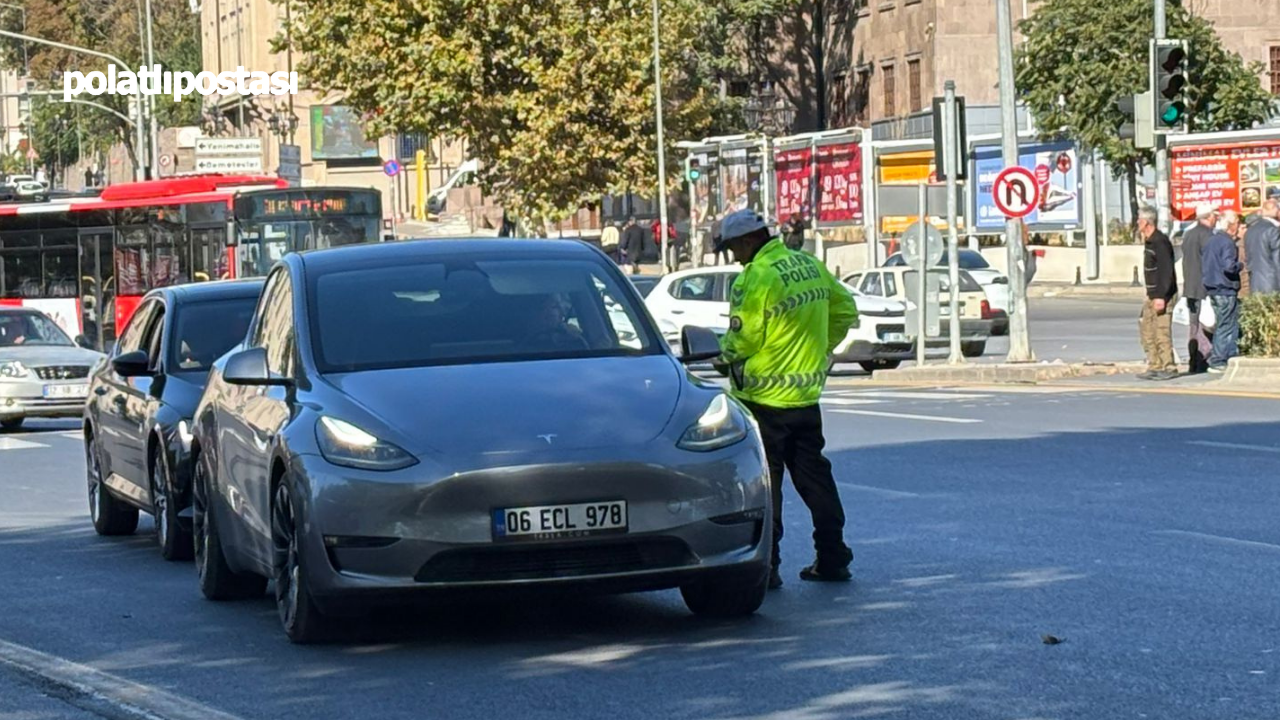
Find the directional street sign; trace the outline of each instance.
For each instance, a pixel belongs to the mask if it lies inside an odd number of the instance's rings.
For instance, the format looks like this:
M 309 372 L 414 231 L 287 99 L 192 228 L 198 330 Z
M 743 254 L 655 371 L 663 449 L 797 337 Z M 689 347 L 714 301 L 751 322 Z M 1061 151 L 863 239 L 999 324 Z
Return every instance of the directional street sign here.
M 392 177 L 398 175 L 401 170 L 401 165 L 396 160 L 392 159 L 386 161 L 383 166 L 384 172 L 387 176 Z
M 1039 205 L 1041 185 L 1031 171 L 1019 166 L 1007 167 L 1000 172 L 992 186 L 992 195 L 996 208 L 1007 217 L 1020 218 L 1030 214 Z

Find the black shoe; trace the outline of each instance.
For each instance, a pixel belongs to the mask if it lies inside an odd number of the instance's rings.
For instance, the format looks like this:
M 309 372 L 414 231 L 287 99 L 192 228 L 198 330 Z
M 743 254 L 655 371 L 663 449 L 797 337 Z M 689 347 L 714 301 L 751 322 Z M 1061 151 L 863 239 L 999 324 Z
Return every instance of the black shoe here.
M 1149 370 L 1142 373 L 1137 374 L 1137 379 L 1150 380 L 1154 380 L 1157 374 L 1155 371 Z
M 780 589 L 783 585 L 783 581 L 780 575 L 778 568 L 775 567 L 771 570 L 768 582 L 768 590 L 773 590 Z
M 1151 379 L 1157 381 L 1168 381 L 1180 377 L 1179 373 L 1175 371 L 1159 371 L 1161 372 L 1154 373 Z
M 848 567 L 823 567 L 816 563 L 803 569 L 799 575 L 800 579 L 807 581 L 820 582 L 846 582 L 852 580 L 852 575 Z

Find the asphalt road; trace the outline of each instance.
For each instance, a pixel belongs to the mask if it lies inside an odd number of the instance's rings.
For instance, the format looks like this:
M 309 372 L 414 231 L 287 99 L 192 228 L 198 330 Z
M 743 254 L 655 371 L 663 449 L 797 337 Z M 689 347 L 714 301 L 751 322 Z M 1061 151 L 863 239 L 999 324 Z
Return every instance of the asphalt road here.
M 33 423 L 32 432 L 0 435 L 0 641 L 36 649 L 248 719 L 443 718 L 779 718 L 817 720 L 869 716 L 914 719 L 1167 718 L 1270 720 L 1280 716 L 1280 603 L 1276 603 L 1280 532 L 1275 510 L 1280 463 L 1280 401 L 1042 388 L 948 391 L 896 390 L 853 384 L 830 388 L 826 401 L 829 448 L 848 513 L 856 581 L 846 585 L 811 585 L 794 575 L 810 558 L 807 517 L 794 492 L 787 491 L 784 589 L 772 594 L 757 617 L 735 624 L 699 621 L 686 612 L 676 592 L 598 599 L 568 597 L 534 602 L 502 597 L 433 606 L 350 624 L 334 644 L 299 648 L 286 642 L 269 600 L 214 604 L 200 598 L 192 566 L 161 561 L 144 524 L 135 537 L 106 539 L 93 535 L 85 509 L 83 463 L 72 423 Z M 0 662 L 0 718 L 79 717 L 73 707 L 64 714 Z

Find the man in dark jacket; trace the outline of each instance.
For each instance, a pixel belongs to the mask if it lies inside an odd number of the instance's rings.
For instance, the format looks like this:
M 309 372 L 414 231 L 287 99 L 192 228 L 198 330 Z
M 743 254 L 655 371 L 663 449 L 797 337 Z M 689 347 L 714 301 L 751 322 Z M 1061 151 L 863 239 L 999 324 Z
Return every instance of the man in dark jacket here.
M 1252 293 L 1267 293 L 1280 292 L 1280 203 L 1272 198 L 1264 202 L 1260 213 L 1261 217 L 1251 224 L 1245 235 L 1245 243 L 1250 281 L 1250 289 Z
M 1144 207 L 1139 213 L 1137 226 L 1140 236 L 1144 238 L 1144 269 L 1146 297 L 1140 318 L 1140 336 L 1149 369 L 1138 377 L 1151 380 L 1168 380 L 1178 375 L 1172 348 L 1171 331 L 1172 310 L 1177 292 L 1177 280 L 1173 249 L 1168 237 L 1156 227 L 1157 215 L 1154 208 Z
M 1202 258 L 1203 282 L 1216 317 L 1212 351 L 1208 359 L 1208 372 L 1219 373 L 1224 371 L 1228 360 L 1238 354 L 1237 346 L 1239 333 L 1238 296 L 1240 285 L 1239 276 L 1242 266 L 1233 237 L 1239 226 L 1238 216 L 1233 211 L 1225 211 L 1217 232 L 1210 237 L 1203 249 Z
M 1187 300 L 1189 315 L 1189 368 L 1192 373 L 1204 372 L 1207 368 L 1207 359 L 1212 349 L 1210 342 L 1200 322 L 1201 304 L 1207 296 L 1202 280 L 1201 257 L 1205 245 L 1214 232 L 1215 226 L 1219 218 L 1217 208 L 1208 204 L 1196 205 L 1196 224 L 1185 232 L 1182 241 L 1182 257 L 1183 295 Z
M 639 266 L 644 249 L 646 231 L 638 225 L 634 216 L 629 216 L 620 238 L 620 247 L 623 252 L 627 262 L 631 267 L 632 274 L 639 274 L 640 270 Z

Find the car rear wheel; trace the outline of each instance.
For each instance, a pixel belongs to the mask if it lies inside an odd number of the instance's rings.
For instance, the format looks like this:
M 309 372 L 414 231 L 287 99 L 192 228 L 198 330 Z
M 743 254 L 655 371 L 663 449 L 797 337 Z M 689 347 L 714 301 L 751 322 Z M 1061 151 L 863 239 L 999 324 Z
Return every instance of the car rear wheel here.
M 86 443 L 86 455 L 88 495 L 92 523 L 98 535 L 109 536 L 127 535 L 134 533 L 138 524 L 138 510 L 113 496 L 103 483 L 99 458 L 96 446 L 91 437 Z
M 985 341 L 962 342 L 961 347 L 962 353 L 964 357 L 980 357 L 985 353 L 986 345 Z
M 156 538 L 163 558 L 170 561 L 190 560 L 193 554 L 194 543 L 191 533 L 183 528 L 178 519 L 178 511 L 171 492 L 172 486 L 163 453 L 157 450 L 151 459 L 151 486 Z
M 681 594 L 688 608 L 696 615 L 720 618 L 734 618 L 748 616 L 755 613 L 763 603 L 767 590 L 769 570 L 768 564 L 731 573 L 719 573 L 681 587 Z
M 232 600 L 259 597 L 265 592 L 267 579 L 253 574 L 234 572 L 227 563 L 221 544 L 217 526 L 216 514 L 213 510 L 209 493 L 208 468 L 197 456 L 193 461 L 195 472 L 193 483 L 193 548 L 198 572 L 200 588 L 205 597 L 211 600 Z
M 889 370 L 896 369 L 901 364 L 901 360 L 882 360 L 862 361 L 858 364 L 867 372 L 873 372 L 877 370 Z
M 298 517 L 287 477 L 277 484 L 274 496 L 272 514 L 273 564 L 275 571 L 275 599 L 283 629 L 292 642 L 300 644 L 312 643 L 325 637 L 326 620 L 314 603 L 308 587 L 305 556 L 300 552 L 299 527 Z
M 11 418 L 3 420 L 0 420 L 0 429 L 7 431 L 12 431 L 20 429 L 22 426 L 25 418 L 20 417 L 16 418 Z

